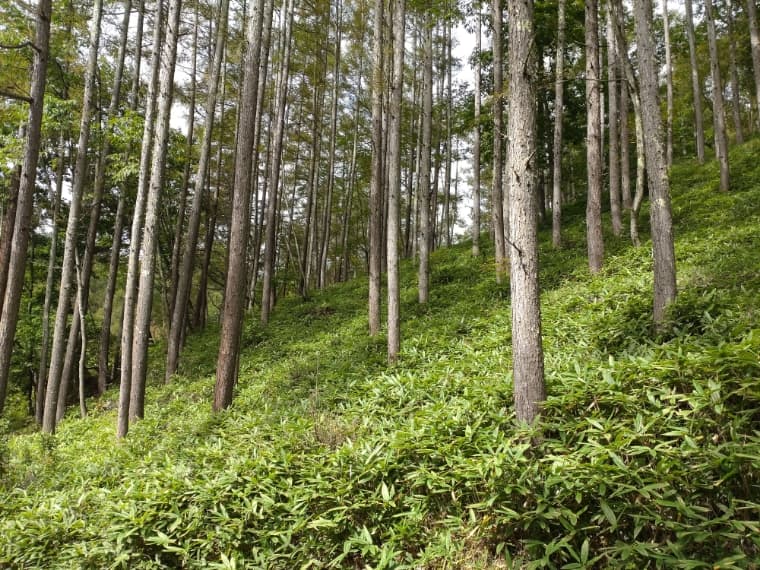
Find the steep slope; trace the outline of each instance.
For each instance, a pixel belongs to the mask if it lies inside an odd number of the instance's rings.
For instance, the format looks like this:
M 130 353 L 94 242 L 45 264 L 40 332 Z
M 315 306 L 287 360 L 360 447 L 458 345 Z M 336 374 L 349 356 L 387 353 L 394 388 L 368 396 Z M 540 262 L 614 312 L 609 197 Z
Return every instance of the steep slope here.
M 388 370 L 385 364 L 385 341 L 366 337 L 366 279 L 338 286 L 306 303 L 290 298 L 280 304 L 267 330 L 250 321 L 245 328 L 240 380 L 232 410 L 212 416 L 210 407 L 217 340 L 215 330 L 189 339 L 181 375 L 169 386 L 151 386 L 145 417 L 122 443 L 114 442 L 114 392 L 109 392 L 88 420 L 66 419 L 54 438 L 31 435 L 4 438 L 0 511 L 0 566 L 59 568 L 503 568 L 525 564 L 534 567 L 753 567 L 760 558 L 760 177 L 760 140 L 756 139 L 731 153 L 734 186 L 730 195 L 717 192 L 717 165 L 680 164 L 672 172 L 680 294 L 667 327 L 655 334 L 651 321 L 651 258 L 649 244 L 637 249 L 607 234 L 607 260 L 601 274 L 592 278 L 586 270 L 581 205 L 569 207 L 564 251 L 551 251 L 549 234 L 542 234 L 542 303 L 548 391 L 540 442 L 531 445 L 533 434 L 515 431 L 511 406 L 509 290 L 492 282 L 492 258 L 471 259 L 468 243 L 435 253 L 429 307 L 417 306 L 413 266 L 403 266 L 401 364 Z M 163 372 L 153 370 L 155 385 Z

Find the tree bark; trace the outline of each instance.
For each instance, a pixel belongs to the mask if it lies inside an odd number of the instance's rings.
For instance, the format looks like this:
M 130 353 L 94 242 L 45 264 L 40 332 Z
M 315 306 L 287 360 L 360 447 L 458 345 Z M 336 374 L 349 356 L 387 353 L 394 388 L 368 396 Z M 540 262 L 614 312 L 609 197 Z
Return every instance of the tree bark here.
M 684 0 L 686 31 L 689 47 L 691 75 L 693 97 L 696 147 L 699 164 L 703 164 L 705 160 L 705 142 L 703 121 L 702 102 L 701 85 L 699 76 L 693 18 L 692 0 Z M 752 3 L 755 0 L 747 0 Z
M 71 200 L 64 245 L 64 253 L 61 270 L 61 277 L 51 349 L 51 359 L 48 373 L 42 430 L 46 433 L 54 433 L 58 419 L 58 399 L 61 385 L 66 342 L 67 319 L 72 298 L 72 289 L 75 283 L 75 252 L 81 207 L 87 173 L 87 161 L 91 119 L 94 108 L 94 94 L 102 14 L 102 0 L 96 0 L 90 22 L 88 58 L 84 84 L 83 103 L 77 152 L 71 192 Z
M 283 18 L 284 29 L 282 46 L 283 50 L 275 100 L 276 113 L 275 128 L 273 139 L 273 149 L 270 157 L 269 174 L 271 189 L 271 195 L 267 205 L 266 235 L 262 284 L 261 319 L 263 325 L 268 324 L 272 306 L 274 293 L 273 283 L 275 267 L 275 257 L 277 245 L 277 235 L 276 231 L 278 207 L 278 193 L 280 182 L 280 170 L 282 159 L 283 141 L 287 116 L 286 110 L 288 94 L 290 63 L 292 47 L 292 35 L 294 0 L 288 0 Z
M 495 248 L 496 282 L 500 284 L 506 279 L 507 266 L 507 254 L 505 242 L 505 213 L 503 207 L 503 130 L 503 99 L 504 95 L 502 41 L 502 24 L 503 20 L 501 0 L 492 0 L 493 43 L 492 47 L 493 55 L 493 131 L 493 181 L 491 206 Z
M 509 67 L 509 114 L 507 138 L 508 142 L 508 183 L 510 194 L 509 224 L 510 230 L 510 276 L 512 323 L 513 378 L 516 416 L 519 422 L 530 424 L 534 422 L 546 397 L 541 331 L 540 300 L 538 277 L 538 249 L 536 196 L 536 90 L 533 83 L 536 73 L 535 36 L 533 20 L 533 0 L 507 0 L 510 32 Z
M 585 0 L 585 42 L 586 64 L 587 136 L 587 162 L 588 166 L 587 177 L 588 182 L 586 215 L 588 260 L 591 273 L 597 273 L 602 269 L 604 250 L 601 215 L 602 171 L 601 141 L 602 133 L 600 116 L 601 108 L 600 82 L 599 67 L 598 0 Z
M 741 106 L 739 80 L 737 66 L 736 41 L 734 34 L 734 6 L 732 1 L 728 1 L 727 14 L 729 45 L 729 61 L 731 81 L 732 101 L 733 118 L 735 130 L 735 139 L 737 144 L 742 144 L 744 141 L 744 135 L 741 114 Z
M 666 315 L 666 307 L 676 298 L 676 271 L 669 182 L 663 137 L 663 128 L 658 95 L 659 86 L 652 27 L 652 0 L 641 0 L 633 4 L 639 64 L 640 80 L 641 114 L 643 131 L 647 136 L 644 146 L 651 199 L 651 219 L 654 265 L 654 323 L 661 323 Z
M 607 33 L 608 53 L 608 98 L 609 110 L 608 115 L 609 131 L 609 148 L 608 152 L 609 162 L 608 170 L 611 216 L 613 235 L 620 237 L 623 228 L 621 207 L 620 168 L 620 144 L 618 124 L 619 120 L 617 75 L 618 67 L 617 60 L 618 56 L 614 30 L 612 29 L 611 14 L 608 9 L 607 13 L 608 19 Z
M 671 51 L 670 30 L 669 23 L 668 0 L 663 0 L 662 10 L 665 50 L 665 68 L 666 90 L 666 159 L 667 167 L 670 168 L 673 162 L 673 132 L 674 110 L 673 77 L 673 68 Z
M 481 208 L 481 131 L 480 127 L 481 115 L 481 58 L 482 42 L 480 6 L 477 5 L 475 14 L 476 22 L 475 28 L 476 40 L 476 65 L 474 81 L 474 120 L 475 124 L 473 146 L 473 187 L 472 228 L 472 254 L 475 258 L 480 256 Z
M 418 190 L 418 202 L 420 211 L 418 229 L 419 264 L 418 269 L 418 302 L 425 305 L 429 299 L 429 289 L 430 269 L 429 265 L 430 247 L 430 204 L 431 184 L 430 179 L 431 157 L 432 119 L 433 65 L 432 17 L 428 11 L 424 18 L 423 65 L 423 89 L 422 142 L 420 165 L 420 174 Z
M 237 134 L 236 149 L 238 158 L 236 162 L 230 234 L 229 261 L 225 290 L 213 407 L 213 411 L 219 411 L 231 405 L 234 385 L 237 379 L 238 369 L 237 365 L 244 308 L 244 291 L 246 280 L 245 268 L 250 219 L 251 164 L 246 158 L 252 156 L 255 137 L 256 110 L 263 18 L 264 0 L 257 0 L 247 31 L 247 46 L 244 63 L 244 74 L 241 103 L 240 127 Z
M 558 7 L 557 42 L 555 70 L 554 132 L 553 145 L 553 182 L 552 205 L 552 243 L 554 248 L 560 248 L 562 244 L 561 235 L 562 187 L 562 149 L 564 105 L 564 61 L 566 12 L 566 0 L 559 0 Z
M 219 83 L 227 35 L 229 0 L 222 0 L 219 9 L 213 61 L 207 84 L 208 93 L 205 108 L 205 119 L 199 159 L 195 178 L 194 191 L 181 263 L 175 301 L 172 311 L 171 321 L 167 343 L 166 381 L 177 371 L 182 336 L 187 316 L 187 306 L 189 298 L 201 219 L 203 194 L 211 151 L 211 144 Z
M 381 242 L 382 236 L 381 224 L 382 220 L 383 198 L 384 162 L 382 150 L 383 144 L 383 88 L 384 82 L 383 47 L 383 22 L 384 0 L 375 0 L 375 7 L 373 37 L 372 100 L 372 156 L 369 207 L 370 212 L 369 231 L 369 293 L 368 298 L 369 334 L 374 337 L 380 333 L 380 309 L 382 250 Z
M 8 277 L 8 272 L 10 265 L 11 246 L 13 242 L 14 227 L 17 211 L 19 187 L 20 187 L 22 165 L 18 164 L 12 171 L 8 194 L 5 205 L 5 211 L 3 217 L 0 244 L 0 313 L 2 313 L 3 304 Z
M 720 191 L 727 192 L 730 188 L 730 178 L 728 148 L 725 119 L 723 88 L 720 69 L 712 0 L 705 0 L 705 12 L 707 25 L 713 100 L 713 116 L 715 148 L 720 170 Z
M 632 206 L 630 171 L 630 149 L 629 116 L 630 99 L 629 90 L 625 76 L 623 58 L 628 56 L 622 53 L 618 44 L 618 73 L 624 79 L 619 81 L 620 89 L 620 110 L 619 114 L 620 118 L 620 159 L 621 189 L 622 205 L 624 210 L 630 210 Z
M 393 70 L 389 114 L 389 142 L 388 146 L 389 158 L 388 186 L 389 204 L 387 226 L 387 241 L 388 269 L 387 273 L 388 293 L 388 358 L 389 364 L 397 363 L 400 346 L 400 299 L 399 276 L 399 257 L 401 170 L 401 111 L 404 74 L 405 10 L 405 0 L 395 0 L 393 18 Z
M 747 12 L 750 35 L 751 52 L 753 65 L 753 73 L 755 85 L 756 121 L 756 130 L 760 132 L 760 33 L 758 25 L 757 11 L 755 3 L 756 0 L 747 0 Z

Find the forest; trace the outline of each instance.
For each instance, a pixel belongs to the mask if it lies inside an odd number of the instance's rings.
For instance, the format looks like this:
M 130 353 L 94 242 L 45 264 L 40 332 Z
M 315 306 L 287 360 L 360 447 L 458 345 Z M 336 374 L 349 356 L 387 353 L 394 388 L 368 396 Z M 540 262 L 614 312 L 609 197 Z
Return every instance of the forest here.
M 428 0 L 0 0 L 0 568 L 322 568 L 385 569 L 617 568 L 760 568 L 760 42 L 756 0 Z

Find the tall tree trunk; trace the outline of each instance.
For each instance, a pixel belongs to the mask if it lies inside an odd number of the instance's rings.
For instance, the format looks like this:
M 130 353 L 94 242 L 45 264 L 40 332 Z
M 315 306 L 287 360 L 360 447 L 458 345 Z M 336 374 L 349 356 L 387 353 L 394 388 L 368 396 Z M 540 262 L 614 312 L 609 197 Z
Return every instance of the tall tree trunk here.
M 619 237 L 622 233 L 622 223 L 620 177 L 620 143 L 618 127 L 619 122 L 617 74 L 618 68 L 617 60 L 618 56 L 614 30 L 612 29 L 611 14 L 608 9 L 607 41 L 608 45 L 608 95 L 609 111 L 608 115 L 609 131 L 609 165 L 608 169 L 611 217 L 613 234 Z
M 195 9 L 192 45 L 190 99 L 188 111 L 186 157 L 175 225 L 170 266 L 170 287 L 168 305 L 169 310 L 170 328 L 173 315 L 179 281 L 180 259 L 182 248 L 182 239 L 185 223 L 187 195 L 189 190 L 194 141 L 195 114 L 196 110 L 197 80 L 196 81 L 199 21 L 199 11 L 197 3 Z M 217 35 L 221 25 L 221 17 L 217 22 Z M 171 375 L 167 366 L 167 378 Z M 215 84 L 209 91 L 215 90 Z
M 534 422 L 546 397 L 541 332 L 541 323 L 538 275 L 538 259 L 537 212 L 535 200 L 536 170 L 536 90 L 533 83 L 536 71 L 534 43 L 533 0 L 507 0 L 510 32 L 509 67 L 509 114 L 507 138 L 508 142 L 508 171 L 510 196 L 510 282 L 511 289 L 513 376 L 516 418 L 519 422 L 530 424 Z
M 493 126 L 493 159 L 492 218 L 495 246 L 496 282 L 501 284 L 506 277 L 507 266 L 505 236 L 505 226 L 503 204 L 503 99 L 504 95 L 503 68 L 502 24 L 503 20 L 501 0 L 492 0 L 493 43 L 492 47 L 493 55 Z
M 292 32 L 294 5 L 294 0 L 287 0 L 283 17 L 283 34 L 281 66 L 279 73 L 275 98 L 276 116 L 273 139 L 273 149 L 270 157 L 269 174 L 271 189 L 271 195 L 267 204 L 266 235 L 262 284 L 261 317 L 262 324 L 268 324 L 272 306 L 274 293 L 273 282 L 275 267 L 275 257 L 277 245 L 277 235 L 276 231 L 278 207 L 278 195 L 282 157 L 283 141 L 287 116 L 286 110 L 288 94 L 290 63 L 292 47 Z
M 335 182 L 338 106 L 338 101 L 340 94 L 340 75 L 342 28 L 342 5 L 341 0 L 337 0 L 336 11 L 336 33 L 334 57 L 333 79 L 334 83 L 332 98 L 330 144 L 327 192 L 322 223 L 322 234 L 319 247 L 318 280 L 318 288 L 323 289 L 326 284 L 326 270 L 331 229 L 332 213 L 332 205 Z
M 673 132 L 674 110 L 673 74 L 671 48 L 668 4 L 668 0 L 663 0 L 662 10 L 665 50 L 665 68 L 666 90 L 666 162 L 669 169 L 672 165 L 673 161 Z
M 424 16 L 423 67 L 423 93 L 422 130 L 422 144 L 420 162 L 420 176 L 418 189 L 419 219 L 418 230 L 419 263 L 418 270 L 418 302 L 425 305 L 429 299 L 429 289 L 430 269 L 429 265 L 430 247 L 430 206 L 431 184 L 430 179 L 431 157 L 432 119 L 433 66 L 432 16 L 428 11 Z
M 127 435 L 129 419 L 133 361 L 132 351 L 138 281 L 138 267 L 141 248 L 142 230 L 145 214 L 156 118 L 156 103 L 157 99 L 162 38 L 163 9 L 162 2 L 157 2 L 154 20 L 151 66 L 151 77 L 148 87 L 146 102 L 146 110 L 142 140 L 139 175 L 130 235 L 130 245 L 123 304 L 124 308 L 121 320 L 121 344 L 120 387 L 117 426 L 117 437 L 121 438 Z
M 700 164 L 704 163 L 705 159 L 705 142 L 703 120 L 702 103 L 701 84 L 699 76 L 693 18 L 692 0 L 684 0 L 686 31 L 689 47 L 692 88 L 694 111 L 695 133 L 697 157 Z M 748 0 L 751 2 L 755 0 Z
M 349 268 L 350 256 L 348 241 L 349 235 L 349 229 L 352 211 L 353 196 L 355 189 L 358 149 L 359 127 L 359 122 L 361 118 L 361 110 L 360 103 L 362 96 L 362 60 L 360 63 L 360 67 L 355 98 L 354 121 L 354 127 L 351 158 L 349 169 L 347 197 L 347 201 L 346 205 L 343 209 L 343 216 L 341 241 L 342 257 L 340 272 L 340 281 L 347 281 Z
M 249 25 L 245 58 L 240 126 L 237 137 L 236 148 L 238 159 L 235 166 L 234 191 L 230 232 L 229 261 L 225 290 L 213 407 L 214 411 L 219 411 L 231 405 L 234 385 L 237 379 L 238 369 L 237 365 L 244 308 L 244 290 L 246 279 L 246 252 L 249 233 L 250 215 L 251 163 L 244 158 L 252 155 L 255 138 L 256 111 L 263 19 L 264 0 L 257 0 Z
M 705 0 L 705 12 L 707 25 L 713 100 L 713 116 L 715 148 L 720 170 L 720 190 L 724 192 L 728 191 L 730 187 L 730 180 L 728 148 L 725 119 L 723 88 L 720 69 L 712 0 Z
M 53 433 L 58 419 L 57 413 L 59 391 L 62 378 L 62 372 L 66 342 L 67 319 L 72 298 L 72 289 L 75 283 L 75 272 L 74 261 L 81 206 L 87 174 L 87 161 L 91 119 L 94 108 L 94 94 L 102 14 L 102 0 L 95 0 L 89 31 L 89 46 L 77 154 L 72 184 L 71 197 L 64 247 L 58 302 L 51 346 L 51 360 L 48 374 L 42 430 L 46 433 Z
M 122 192 L 119 197 L 118 205 L 114 223 L 113 237 L 109 265 L 109 270 L 103 306 L 104 315 L 100 335 L 98 366 L 98 395 L 102 396 L 106 388 L 108 373 L 108 361 L 111 331 L 111 323 L 114 298 L 117 282 L 124 218 L 125 198 Z
M 208 79 L 207 88 L 208 92 L 205 109 L 205 119 L 199 159 L 195 179 L 193 196 L 176 294 L 176 300 L 173 307 L 167 345 L 166 380 L 177 371 L 182 336 L 187 316 L 187 306 L 189 298 L 201 219 L 203 194 L 209 162 L 218 90 L 227 34 L 229 0 L 222 0 L 219 8 L 213 62 Z
M 31 100 L 27 125 L 27 136 L 18 194 L 18 200 L 11 247 L 10 263 L 8 267 L 8 276 L 0 319 L 0 415 L 5 407 L 5 397 L 8 387 L 8 379 L 21 297 L 21 291 L 24 285 L 24 269 L 26 265 L 26 251 L 29 239 L 35 183 L 37 179 L 37 162 L 40 152 L 40 137 L 42 129 L 42 113 L 44 104 L 50 41 L 50 20 L 52 9 L 52 0 L 39 0 L 37 5 L 34 42 L 35 47 L 31 86 Z
M 387 226 L 387 244 L 388 266 L 387 276 L 388 288 L 388 360 L 391 365 L 397 363 L 400 346 L 400 299 L 399 276 L 399 242 L 400 228 L 399 224 L 401 180 L 401 111 L 404 76 L 405 8 L 405 0 L 395 0 L 393 18 L 393 71 L 389 112 L 389 143 L 388 147 L 389 157 L 388 187 L 389 203 Z
M 106 125 L 103 130 L 102 141 L 97 160 L 95 171 L 95 177 L 83 263 L 81 267 L 82 291 L 81 300 L 83 313 L 88 311 L 90 282 L 94 258 L 98 224 L 100 220 L 106 175 L 107 159 L 110 153 L 110 141 L 111 130 L 108 124 L 109 119 L 117 115 L 120 96 L 132 0 L 124 0 L 123 6 L 124 14 L 122 19 L 118 53 L 117 57 L 110 102 L 106 118 Z M 80 335 L 79 302 L 79 294 L 74 301 L 73 317 L 69 333 L 61 378 L 61 384 L 57 407 L 57 419 L 60 420 L 64 415 L 76 354 L 76 350 Z
M 8 195 L 5 204 L 5 210 L 2 222 L 2 229 L 0 243 L 0 314 L 2 310 L 10 264 L 11 246 L 13 242 L 14 226 L 16 217 L 22 165 L 20 164 L 12 169 Z M 22 135 L 24 129 L 19 129 L 19 134 Z
M 445 234 L 445 242 L 448 248 L 451 246 L 451 224 L 450 214 L 451 208 L 450 204 L 451 198 L 452 172 L 452 111 L 452 63 L 451 14 L 448 14 L 445 24 L 445 54 L 444 61 L 446 80 L 446 103 L 445 112 L 446 122 L 445 126 L 446 130 L 446 144 L 444 183 L 444 200 L 442 216 L 443 222 L 441 229 Z
M 602 134 L 600 115 L 601 104 L 599 65 L 598 0 L 585 0 L 585 42 L 586 64 L 587 141 L 587 162 L 588 166 L 587 177 L 588 182 L 586 216 L 588 257 L 590 272 L 597 273 L 602 269 L 604 250 L 601 215 L 602 171 L 601 140 Z
M 736 41 L 734 33 L 734 8 L 733 1 L 729 1 L 727 8 L 728 34 L 729 40 L 729 61 L 731 81 L 732 101 L 733 118 L 734 122 L 736 143 L 741 145 L 744 141 L 744 135 L 741 114 L 741 106 L 739 82 L 737 66 Z
M 146 203 L 146 211 L 141 244 L 139 284 L 133 329 L 132 360 L 132 374 L 129 416 L 130 420 L 141 419 L 144 414 L 145 387 L 147 374 L 147 356 L 152 308 L 157 243 L 159 200 L 164 185 L 166 160 L 169 137 L 169 125 L 173 98 L 174 80 L 182 3 L 182 0 L 170 0 L 165 47 L 162 55 L 158 105 L 156 120 L 156 131 L 154 136 L 150 183 Z
M 624 210 L 630 210 L 632 206 L 630 171 L 630 145 L 629 122 L 629 113 L 630 101 L 629 88 L 625 79 L 625 75 L 623 59 L 626 55 L 622 54 L 620 46 L 618 44 L 618 73 L 624 79 L 619 82 L 620 88 L 620 110 L 619 114 L 620 118 L 620 159 L 621 189 L 622 205 Z
M 300 294 L 304 299 L 308 297 L 308 292 L 311 285 L 311 278 L 316 242 L 317 208 L 318 195 L 317 197 L 322 137 L 322 110 L 324 103 L 324 72 L 314 92 L 314 102 L 312 122 L 312 137 L 306 193 L 307 197 L 306 210 L 306 222 L 304 234 L 304 240 L 302 264 L 302 279 L 300 285 Z
M 562 151 L 564 104 L 564 58 L 566 17 L 565 13 L 566 7 L 566 0 L 559 0 L 558 7 L 557 41 L 555 71 L 554 131 L 553 146 L 553 182 L 552 205 L 552 243 L 554 248 L 561 247 L 562 178 Z
M 481 115 L 481 57 L 482 41 L 480 4 L 476 8 L 476 23 L 475 27 L 476 39 L 476 65 L 474 81 L 474 119 L 475 127 L 473 145 L 473 187 L 472 228 L 472 256 L 480 257 L 481 207 L 481 164 L 481 131 L 480 127 Z
M 758 25 L 757 11 L 755 3 L 756 0 L 747 0 L 747 12 L 750 35 L 751 52 L 753 65 L 753 73 L 755 85 L 756 121 L 756 130 L 760 132 L 760 33 Z
M 375 7 L 373 37 L 372 100 L 372 159 L 369 204 L 370 215 L 369 228 L 369 288 L 368 303 L 370 336 L 376 336 L 380 330 L 380 309 L 382 250 L 381 240 L 382 236 L 381 228 L 383 203 L 383 155 L 381 151 L 383 146 L 383 93 L 384 77 L 383 54 L 383 24 L 384 0 L 375 0 Z
M 78 379 L 80 415 L 84 419 L 87 415 L 85 387 L 86 367 L 86 359 L 87 341 L 86 332 L 85 313 L 83 297 L 83 292 L 82 271 L 78 252 L 75 248 L 75 267 L 77 290 L 77 300 L 76 305 L 77 311 L 73 318 L 80 321 L 79 329 L 81 333 L 79 362 Z
M 49 341 L 49 324 L 54 284 L 55 265 L 57 260 L 58 230 L 59 215 L 64 173 L 66 164 L 65 151 L 66 145 L 64 133 L 61 132 L 59 142 L 57 156 L 58 161 L 55 179 L 55 187 L 50 198 L 53 205 L 53 209 L 50 245 L 46 281 L 45 296 L 42 317 L 42 335 L 40 353 L 40 361 L 35 406 L 35 418 L 38 424 L 42 425 L 46 389 Z
M 661 324 L 665 317 L 666 307 L 676 298 L 676 271 L 669 183 L 663 138 L 663 128 L 659 104 L 658 91 L 659 85 L 652 26 L 652 0 L 641 0 L 633 4 L 641 84 L 640 89 L 642 126 L 647 138 L 644 146 L 646 158 L 649 186 L 651 197 L 651 219 L 654 265 L 654 321 Z

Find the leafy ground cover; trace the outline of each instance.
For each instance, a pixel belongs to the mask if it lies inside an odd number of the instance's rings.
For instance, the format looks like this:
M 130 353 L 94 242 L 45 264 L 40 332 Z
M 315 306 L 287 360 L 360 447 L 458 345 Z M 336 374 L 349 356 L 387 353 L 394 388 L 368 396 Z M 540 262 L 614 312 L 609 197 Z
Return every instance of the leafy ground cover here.
M 651 320 L 651 253 L 648 242 L 638 249 L 607 234 L 605 270 L 594 278 L 587 272 L 581 207 L 569 208 L 565 250 L 551 251 L 548 234 L 542 233 L 542 303 L 548 396 L 539 433 L 517 429 L 511 407 L 509 288 L 494 284 L 491 258 L 471 259 L 467 243 L 434 254 L 430 305 L 417 306 L 413 266 L 403 266 L 401 361 L 390 369 L 385 364 L 385 340 L 366 336 L 365 279 L 334 287 L 306 302 L 284 299 L 266 330 L 253 319 L 246 326 L 239 384 L 233 408 L 219 415 L 209 412 L 218 334 L 214 329 L 189 339 L 180 375 L 168 386 L 158 384 L 163 372 L 154 369 L 145 417 L 120 444 L 114 438 L 116 391 L 108 392 L 86 420 L 66 419 L 55 437 L 32 434 L 0 436 L 0 566 L 38 568 L 616 568 L 757 568 L 760 555 L 760 167 L 760 139 L 732 150 L 733 191 L 719 194 L 717 165 L 679 164 L 672 172 L 680 294 L 666 326 L 655 332 Z

